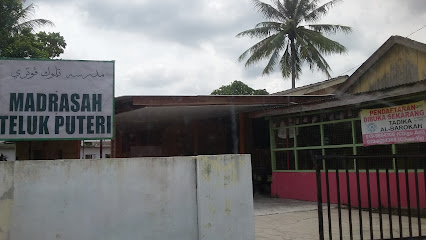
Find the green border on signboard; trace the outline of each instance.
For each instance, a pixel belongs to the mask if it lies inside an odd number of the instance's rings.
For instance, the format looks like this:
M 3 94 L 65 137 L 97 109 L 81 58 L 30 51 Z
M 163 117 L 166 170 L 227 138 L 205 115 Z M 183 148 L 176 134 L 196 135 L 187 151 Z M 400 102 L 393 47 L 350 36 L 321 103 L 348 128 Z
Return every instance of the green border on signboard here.
M 31 58 L 27 59 L 17 58 L 4 58 L 0 57 L 0 60 L 4 60 L 33 61 L 52 61 L 50 62 L 59 61 L 82 62 L 103 62 L 112 63 L 113 65 L 113 74 L 112 95 L 112 99 L 113 97 L 112 104 L 112 137 L 110 138 L 26 138 L 10 139 L 0 138 L 0 141 L 9 141 L 13 142 L 14 141 L 18 142 L 25 141 L 46 141 L 69 140 L 101 140 L 110 139 L 112 140 L 115 136 L 115 60 L 106 61 L 96 60 L 80 60 L 58 59 L 47 59 Z

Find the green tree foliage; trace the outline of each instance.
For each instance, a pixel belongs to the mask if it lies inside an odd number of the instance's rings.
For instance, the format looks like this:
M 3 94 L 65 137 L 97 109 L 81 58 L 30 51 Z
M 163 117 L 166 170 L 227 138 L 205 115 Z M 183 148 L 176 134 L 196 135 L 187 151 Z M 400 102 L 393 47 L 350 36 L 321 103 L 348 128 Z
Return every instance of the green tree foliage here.
M 267 89 L 256 89 L 258 90 L 254 90 L 252 95 L 269 95 L 269 93 L 265 90 Z
M 255 44 L 244 52 L 239 58 L 239 62 L 247 58 L 245 65 L 247 67 L 264 59 L 268 60 L 266 66 L 263 71 L 263 74 L 269 74 L 273 71 L 275 66 L 279 65 L 283 78 L 287 78 L 291 76 L 292 84 L 292 88 L 295 88 L 295 80 L 300 78 L 302 65 L 307 62 L 311 70 L 317 69 L 329 77 L 331 69 L 323 55 L 346 52 L 346 48 L 338 42 L 332 40 L 324 35 L 338 32 L 349 33 L 352 31 L 350 27 L 330 24 L 313 24 L 320 20 L 328 11 L 333 6 L 342 0 L 335 0 L 329 1 L 319 7 L 318 0 L 271 0 L 272 4 L 265 3 L 259 0 L 253 0 L 254 6 L 264 17 L 267 21 L 259 23 L 253 28 L 239 33 L 237 37 L 261 38 L 262 40 Z
M 9 43 L 3 50 L 1 55 L 2 57 L 21 58 L 50 58 L 57 57 L 63 52 L 66 45 L 64 38 L 58 33 L 50 33 L 40 32 L 35 34 L 31 33 L 29 29 L 23 29 L 20 33 L 13 36 L 9 39 Z
M 222 86 L 218 89 L 214 90 L 211 94 L 212 95 L 268 95 L 269 93 L 264 89 L 260 89 L 256 90 L 248 86 L 242 82 L 236 80 L 231 83 L 232 84 Z
M 0 0 L 0 57 L 21 58 L 52 58 L 57 57 L 64 52 L 66 45 L 64 38 L 58 33 L 35 32 L 35 28 L 48 25 L 53 25 L 53 23 L 48 20 L 42 19 L 32 19 L 35 9 L 33 4 L 24 7 L 25 0 Z

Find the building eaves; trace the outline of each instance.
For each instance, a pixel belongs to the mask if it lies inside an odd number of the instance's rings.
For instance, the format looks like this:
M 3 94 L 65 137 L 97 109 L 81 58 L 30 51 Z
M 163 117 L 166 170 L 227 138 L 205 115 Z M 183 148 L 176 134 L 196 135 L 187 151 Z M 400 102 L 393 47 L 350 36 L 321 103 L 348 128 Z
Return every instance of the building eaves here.
M 212 96 L 207 96 L 131 96 L 119 97 L 115 99 L 115 113 L 118 114 L 131 111 L 142 108 L 151 107 L 188 107 L 195 106 L 193 107 L 208 106 L 260 106 L 269 107 L 279 105 L 285 105 L 295 103 L 309 102 L 326 97 L 330 95 L 296 95 L 286 96 L 278 95 L 240 96 L 241 95 L 233 96 Z
M 426 79 L 423 80 L 415 83 L 409 83 L 391 87 L 384 89 L 361 93 L 355 95 L 347 94 L 335 95 L 331 97 L 316 101 L 301 103 L 290 106 L 282 106 L 254 112 L 250 113 L 250 118 L 256 118 L 287 114 L 291 114 L 310 111 L 314 111 L 352 105 L 360 105 L 377 101 L 383 102 L 384 101 L 389 101 L 406 96 L 410 96 L 414 98 L 415 95 L 424 96 L 421 94 L 426 94 Z

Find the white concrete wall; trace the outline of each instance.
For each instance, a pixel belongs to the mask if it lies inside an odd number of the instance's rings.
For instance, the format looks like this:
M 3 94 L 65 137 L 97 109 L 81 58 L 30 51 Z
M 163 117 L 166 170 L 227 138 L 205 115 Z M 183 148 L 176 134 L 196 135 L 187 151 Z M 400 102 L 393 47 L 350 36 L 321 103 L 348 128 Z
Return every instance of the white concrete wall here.
M 17 240 L 30 239 L 34 240 L 63 239 L 146 239 L 152 240 L 177 239 L 187 240 L 208 239 L 241 239 L 254 240 L 253 208 L 251 182 L 250 158 L 246 155 L 211 157 L 186 157 L 85 160 L 30 161 L 0 162 L 0 240 Z M 217 230 L 216 235 L 210 231 L 198 229 L 209 223 Z M 204 172 L 211 164 L 212 174 L 207 177 Z M 208 214 L 209 205 L 217 209 L 215 214 Z M 206 197 L 210 193 L 210 199 Z
M 199 240 L 240 240 L 255 239 L 254 222 L 254 217 L 251 172 L 251 161 L 249 155 L 224 155 L 220 156 L 200 156 L 197 160 L 197 184 L 198 214 L 199 236 Z M 218 235 L 220 232 L 220 239 Z
M 13 203 L 14 195 L 14 184 L 13 180 L 14 176 L 14 162 L 9 162 L 1 161 L 0 164 L 0 240 L 9 240 L 10 230 L 9 232 L 12 216 Z

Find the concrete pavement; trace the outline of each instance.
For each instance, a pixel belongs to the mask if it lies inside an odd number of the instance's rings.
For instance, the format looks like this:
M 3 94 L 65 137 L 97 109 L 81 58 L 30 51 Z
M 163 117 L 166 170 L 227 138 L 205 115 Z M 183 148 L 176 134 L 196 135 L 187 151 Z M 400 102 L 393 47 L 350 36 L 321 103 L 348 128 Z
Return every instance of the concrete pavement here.
M 254 204 L 256 240 L 276 240 L 299 239 L 318 239 L 318 230 L 317 207 L 315 202 L 311 202 L 287 199 L 271 198 L 260 196 L 256 196 L 254 200 Z
M 256 196 L 254 200 L 256 240 L 262 240 L 319 239 L 318 222 L 318 214 L 316 202 L 309 202 L 303 201 L 262 197 Z M 336 205 L 332 205 L 331 213 L 333 237 L 337 240 L 339 235 L 338 212 Z M 347 209 L 342 209 L 342 217 L 343 239 L 349 239 L 349 218 Z M 360 239 L 360 234 L 358 209 L 352 210 L 353 231 L 354 239 Z M 373 239 L 380 239 L 379 213 L 372 213 L 373 235 Z M 362 211 L 363 231 L 363 235 L 365 239 L 370 239 L 368 211 Z M 389 216 L 385 213 L 382 218 L 383 220 L 383 226 L 384 238 L 390 238 Z M 393 228 L 394 237 L 399 237 L 399 227 L 398 216 L 392 216 Z M 408 217 L 402 217 L 403 233 L 404 238 L 409 236 L 408 225 Z M 327 211 L 324 207 L 324 223 L 325 239 L 328 239 Z M 417 218 L 412 218 L 413 236 L 418 236 L 418 231 Z M 421 223 L 423 236 L 426 234 L 426 218 L 423 218 Z

